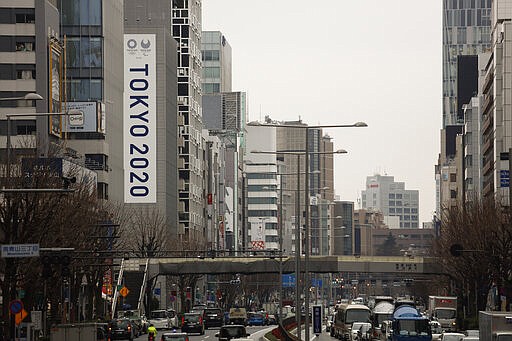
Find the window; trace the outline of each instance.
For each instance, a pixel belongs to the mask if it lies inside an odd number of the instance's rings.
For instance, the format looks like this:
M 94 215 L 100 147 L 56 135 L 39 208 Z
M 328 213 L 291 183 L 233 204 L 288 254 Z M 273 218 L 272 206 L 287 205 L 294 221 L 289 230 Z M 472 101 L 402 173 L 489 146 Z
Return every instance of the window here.
M 400 193 L 398 194 L 396 194 L 396 199 L 402 199 L 402 194 Z
M 248 200 L 248 204 L 277 204 L 277 198 L 273 198 L 257 197 L 249 197 Z
M 16 51 L 24 51 L 22 52 L 29 51 L 34 51 L 35 44 L 31 42 L 16 42 Z
M 220 60 L 219 55 L 219 51 L 217 50 L 204 50 L 202 53 L 202 60 L 205 61 L 216 61 Z
M 32 9 L 31 13 L 17 13 L 15 16 L 16 23 L 34 23 L 35 21 L 35 13 L 33 9 Z
M 451 173 L 450 176 L 450 182 L 456 182 L 457 180 L 456 173 Z
M 220 67 L 203 67 L 203 78 L 219 78 L 220 76 Z
M 395 201 L 389 201 L 389 206 L 395 206 Z
M 247 179 L 275 179 L 277 178 L 276 174 L 260 173 L 247 173 Z
M 393 193 L 389 193 L 388 198 L 391 199 L 395 199 L 395 194 Z
M 16 79 L 28 80 L 29 79 L 35 79 L 35 70 L 18 70 L 17 73 L 17 77 Z

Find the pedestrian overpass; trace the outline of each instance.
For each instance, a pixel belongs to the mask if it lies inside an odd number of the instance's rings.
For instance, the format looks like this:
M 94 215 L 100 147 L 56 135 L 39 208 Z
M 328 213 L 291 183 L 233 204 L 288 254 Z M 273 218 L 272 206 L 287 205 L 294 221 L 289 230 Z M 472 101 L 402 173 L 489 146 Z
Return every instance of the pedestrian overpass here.
M 149 276 L 164 275 L 205 274 L 228 274 L 233 273 L 246 274 L 269 273 L 294 273 L 296 265 L 295 257 L 282 257 L 249 256 L 245 257 L 217 257 L 213 258 L 195 257 L 153 258 L 149 260 Z M 393 257 L 371 256 L 309 256 L 309 273 L 333 273 L 348 272 L 420 275 L 443 274 L 439 259 L 432 257 Z M 300 271 L 304 272 L 305 259 L 301 256 L 300 263 Z M 146 264 L 144 260 L 133 260 L 139 263 L 139 267 Z

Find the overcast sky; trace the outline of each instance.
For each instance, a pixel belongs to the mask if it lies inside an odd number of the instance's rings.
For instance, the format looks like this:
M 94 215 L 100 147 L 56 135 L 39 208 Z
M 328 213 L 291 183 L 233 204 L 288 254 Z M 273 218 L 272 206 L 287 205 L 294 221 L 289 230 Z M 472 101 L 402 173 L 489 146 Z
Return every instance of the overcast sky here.
M 342 128 L 325 130 L 334 140 L 335 149 L 345 148 L 349 154 L 335 156 L 335 192 L 343 200 L 358 202 L 365 185 L 366 177 L 378 173 L 394 176 L 396 181 L 405 182 L 406 188 L 420 190 L 420 223 L 430 221 L 435 208 L 435 190 L 434 169 L 439 151 L 442 110 L 441 103 L 442 69 L 442 0 L 326 0 L 322 1 L 290 0 L 203 0 L 202 29 L 222 31 L 232 48 L 233 66 L 233 91 L 246 91 L 249 97 L 249 120 L 259 120 L 269 115 L 276 120 L 294 120 L 300 117 L 306 124 L 350 124 L 361 120 L 369 124 L 368 128 Z

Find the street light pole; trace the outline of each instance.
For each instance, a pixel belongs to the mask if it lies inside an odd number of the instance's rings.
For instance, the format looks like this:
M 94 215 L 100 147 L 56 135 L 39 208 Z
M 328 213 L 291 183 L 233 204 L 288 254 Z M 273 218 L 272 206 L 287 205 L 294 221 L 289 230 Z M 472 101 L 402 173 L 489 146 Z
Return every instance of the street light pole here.
M 296 206 L 295 209 L 295 311 L 297 326 L 297 337 L 299 341 L 301 340 L 301 315 L 300 292 L 300 261 L 301 253 L 300 246 L 301 242 L 300 233 L 300 154 L 297 154 L 297 196 L 295 202 Z
M 304 267 L 305 303 L 305 340 L 309 341 L 309 328 L 310 324 L 309 315 L 310 284 L 309 273 L 309 263 L 310 245 L 309 212 L 310 204 L 309 181 L 309 130 L 307 127 L 305 130 L 306 137 L 305 135 L 305 185 L 304 196 L 305 194 L 305 226 L 304 230 L 305 236 L 305 263 Z

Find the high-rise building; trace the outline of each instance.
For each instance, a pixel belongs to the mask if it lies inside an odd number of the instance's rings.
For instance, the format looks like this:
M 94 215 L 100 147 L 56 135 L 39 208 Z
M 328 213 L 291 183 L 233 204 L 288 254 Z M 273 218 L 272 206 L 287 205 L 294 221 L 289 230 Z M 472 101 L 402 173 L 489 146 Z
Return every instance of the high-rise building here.
M 384 176 L 377 174 L 366 178 L 366 190 L 362 190 L 362 199 L 361 203 L 363 209 L 371 209 L 381 211 L 384 216 L 396 216 L 400 218 L 400 228 L 419 228 L 419 190 L 405 190 L 405 182 L 395 182 L 393 176 Z
M 262 154 L 248 153 L 245 160 L 244 170 L 245 169 L 247 200 L 247 221 L 248 225 L 246 230 L 247 244 L 243 247 L 255 250 L 279 250 L 278 211 L 279 213 L 278 193 L 280 182 L 278 178 L 278 155 L 274 154 Z M 272 152 L 276 152 L 276 128 L 272 127 L 247 126 L 247 146 L 248 150 L 256 150 Z
M 353 238 L 354 212 L 354 202 L 334 200 L 334 224 L 331 235 L 332 255 L 352 255 L 353 253 L 352 243 L 351 242 Z
M 64 101 L 61 90 L 63 84 L 60 79 L 64 54 L 63 44 L 60 38 L 59 13 L 56 2 L 47 0 L 21 3 L 15 0 L 8 0 L 0 2 L 0 23 L 2 27 L 0 34 L 0 98 L 5 99 L 0 101 L 0 112 L 4 114 L 23 114 L 57 112 L 61 112 L 61 106 Z M 12 149 L 18 149 L 14 155 L 20 152 L 19 148 L 37 147 L 37 156 L 48 156 L 48 151 L 51 143 L 58 142 L 63 137 L 60 130 L 52 130 L 47 116 L 33 117 L 11 117 L 10 132 Z M 28 93 L 37 93 L 44 99 L 36 101 L 26 101 L 4 100 L 8 98 L 18 98 L 24 96 Z M 7 120 L 2 120 L 2 135 L 7 135 Z M 58 122 L 60 117 L 54 117 Z
M 225 146 L 223 177 L 223 183 L 229 194 L 224 199 L 223 203 L 233 208 L 225 211 L 225 220 L 232 222 L 226 226 L 225 241 L 227 249 L 231 250 L 237 248 L 242 245 L 240 241 L 243 236 L 242 228 L 243 224 L 243 211 L 241 206 L 242 200 L 242 170 L 243 159 L 245 152 L 245 128 L 247 113 L 247 107 L 246 94 L 243 92 L 228 92 L 202 95 L 204 127 L 209 130 L 209 135 L 214 135 L 219 137 Z
M 204 241 L 204 231 L 207 221 L 203 215 L 203 209 L 205 201 L 203 197 L 203 173 L 202 154 L 203 146 L 202 131 L 203 127 L 202 118 L 201 85 L 201 0 L 173 0 L 171 15 L 172 35 L 177 43 L 177 60 L 178 94 L 177 98 L 178 120 L 178 159 L 179 181 L 182 185 L 178 187 L 178 197 L 179 233 L 184 235 L 184 239 L 191 242 L 198 241 Z
M 66 93 L 67 109 L 78 109 L 84 111 L 85 120 L 92 122 L 78 129 L 68 127 L 68 145 L 85 158 L 85 164 L 98 173 L 98 192 L 100 197 L 120 202 L 124 201 L 123 128 L 123 64 L 118 62 L 123 59 L 123 0 L 107 1 L 99 0 L 84 2 L 58 0 L 60 14 L 61 36 L 66 45 Z
M 457 87 L 457 56 L 462 55 L 476 55 L 483 52 L 490 47 L 491 0 L 461 1 L 443 0 L 443 17 L 442 21 L 443 29 L 443 119 L 443 128 L 448 125 L 462 124 L 463 120 L 463 116 L 462 107 L 466 102 L 458 100 Z
M 231 47 L 224 35 L 218 31 L 203 31 L 201 39 L 201 47 L 203 67 L 202 72 L 202 89 L 203 95 L 208 94 L 224 92 L 231 92 L 232 76 L 232 58 Z
M 505 205 L 509 205 L 510 167 L 510 157 L 512 153 L 512 127 L 510 123 L 512 121 L 511 106 L 509 99 L 510 93 L 510 80 L 507 71 L 512 65 L 512 58 L 508 52 L 512 45 L 511 41 L 512 35 L 512 0 L 501 0 L 492 2 L 492 50 L 484 70 L 485 76 L 481 90 L 482 101 L 481 105 L 483 118 L 481 130 L 482 134 L 482 148 L 483 172 L 482 197 L 488 199 L 494 198 Z
M 178 182 L 177 155 L 177 124 L 176 105 L 177 85 L 176 64 L 176 42 L 171 35 L 169 27 L 171 9 L 169 1 L 163 0 L 124 0 L 124 7 L 125 59 L 124 64 L 125 74 L 135 73 L 137 79 L 144 79 L 145 74 L 153 75 L 154 79 L 147 81 L 151 86 L 148 98 L 155 98 L 154 108 L 144 116 L 154 123 L 155 135 L 144 137 L 144 144 L 150 148 L 154 148 L 154 170 L 144 172 L 156 177 L 153 190 L 156 194 L 153 200 L 140 200 L 128 201 L 125 197 L 125 202 L 132 202 L 131 206 L 139 207 L 153 205 L 157 207 L 167 223 L 169 240 L 177 240 L 179 234 L 177 229 L 178 219 L 176 208 L 178 204 L 176 188 L 184 185 Z M 129 57 L 139 51 L 148 56 L 153 56 L 153 60 L 140 62 L 140 56 L 134 61 Z M 125 141 L 128 142 L 127 136 L 131 136 L 131 129 L 124 128 Z M 125 97 L 125 101 L 129 105 L 138 102 Z M 125 145 L 125 158 L 129 158 L 130 150 Z M 124 120 L 129 122 L 130 113 L 124 112 Z M 135 124 L 139 127 L 144 124 L 144 120 L 136 120 Z M 131 168 L 128 163 L 125 168 L 126 173 Z M 130 188 L 130 181 L 125 181 L 125 186 Z M 142 46 L 149 41 L 152 45 L 146 46 Z M 145 155 L 152 153 L 150 149 Z M 148 109 L 143 105 L 143 111 Z M 154 139 L 154 144 L 149 140 Z

